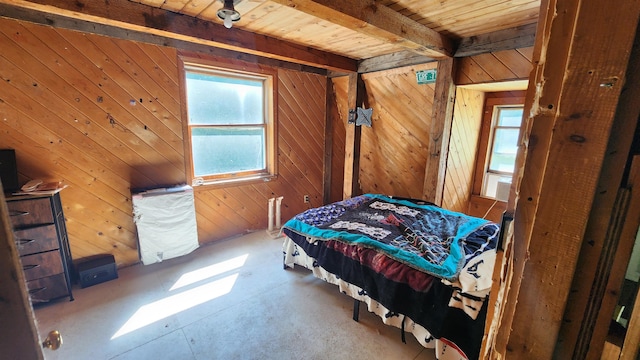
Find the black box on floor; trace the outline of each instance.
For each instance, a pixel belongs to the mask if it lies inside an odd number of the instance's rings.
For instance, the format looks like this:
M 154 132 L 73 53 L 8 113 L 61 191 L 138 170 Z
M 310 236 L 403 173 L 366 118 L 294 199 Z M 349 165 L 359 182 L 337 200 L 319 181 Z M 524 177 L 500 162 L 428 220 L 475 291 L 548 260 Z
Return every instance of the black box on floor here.
M 83 288 L 91 286 L 110 280 L 118 278 L 114 255 L 109 254 L 105 254 L 103 255 L 98 255 L 79 260 L 76 266 L 76 271 L 80 285 Z

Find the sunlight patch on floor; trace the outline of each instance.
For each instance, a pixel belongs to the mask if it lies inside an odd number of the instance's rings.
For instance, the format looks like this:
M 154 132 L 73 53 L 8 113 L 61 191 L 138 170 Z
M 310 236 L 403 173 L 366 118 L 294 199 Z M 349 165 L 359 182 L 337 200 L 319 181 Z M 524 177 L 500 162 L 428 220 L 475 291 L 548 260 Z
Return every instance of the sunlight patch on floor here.
M 231 259 L 196 270 L 183 274 L 174 284 L 169 291 L 172 291 L 187 286 L 206 279 L 211 278 L 226 272 L 234 270 L 243 266 L 248 258 L 248 253 Z
M 240 273 L 237 273 L 212 281 L 153 302 L 140 307 L 111 338 L 112 340 L 179 313 L 227 294 L 231 291 Z M 169 291 L 173 291 L 219 275 L 242 267 L 248 257 L 248 253 L 241 256 L 183 274 L 174 284 Z

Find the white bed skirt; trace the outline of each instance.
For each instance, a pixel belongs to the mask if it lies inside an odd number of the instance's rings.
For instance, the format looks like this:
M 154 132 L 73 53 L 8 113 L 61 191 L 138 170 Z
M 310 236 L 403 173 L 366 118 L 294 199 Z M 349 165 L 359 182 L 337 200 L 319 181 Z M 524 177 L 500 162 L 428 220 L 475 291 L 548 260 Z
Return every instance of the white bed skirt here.
M 359 295 L 365 292 L 360 288 L 341 279 L 337 278 L 334 274 L 330 273 L 320 266 L 314 266 L 315 259 L 309 256 L 289 238 L 285 236 L 283 244 L 284 260 L 284 265 L 291 267 L 295 264 L 302 266 L 312 271 L 313 275 L 318 278 L 327 282 L 338 286 L 340 291 L 353 298 L 367 304 L 368 311 L 378 315 L 382 320 L 384 324 L 394 326 L 401 329 L 404 321 L 404 331 L 412 334 L 420 344 L 426 348 L 435 349 L 436 358 L 440 360 L 463 360 L 467 359 L 463 352 L 458 349 L 456 345 L 444 338 L 436 339 L 422 326 L 416 323 L 408 317 L 404 315 L 388 317 L 386 316 L 390 311 L 376 301 L 365 295 Z

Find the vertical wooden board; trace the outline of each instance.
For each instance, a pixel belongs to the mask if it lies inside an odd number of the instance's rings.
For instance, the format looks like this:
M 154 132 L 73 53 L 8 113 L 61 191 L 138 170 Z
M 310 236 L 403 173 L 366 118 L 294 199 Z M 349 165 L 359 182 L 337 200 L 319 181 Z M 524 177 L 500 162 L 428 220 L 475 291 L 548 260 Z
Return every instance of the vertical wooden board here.
M 438 62 L 436 86 L 434 92 L 434 97 L 432 113 L 432 120 L 430 125 L 429 134 L 428 155 L 425 168 L 425 176 L 422 194 L 422 198 L 438 205 L 442 205 L 444 185 L 446 176 L 446 165 L 448 160 L 448 156 L 453 118 L 455 95 L 455 87 L 454 80 L 456 72 L 456 66 L 453 59 L 445 59 Z
M 359 179 L 360 171 L 360 166 L 361 128 L 352 123 L 346 124 L 345 145 L 345 149 L 343 195 L 343 200 L 360 194 L 361 188 Z M 364 91 L 364 86 L 360 86 L 362 80 L 360 74 L 349 74 L 348 78 L 347 95 L 347 110 L 349 115 L 351 111 L 355 111 L 357 106 L 363 106 L 357 103 L 367 94 L 362 94 L 358 95 L 358 92 Z
M 634 34 L 623 28 L 608 26 L 612 23 L 637 24 L 640 3 L 626 3 L 616 7 L 608 7 L 605 2 L 558 1 L 555 6 L 551 6 L 548 15 L 552 22 L 543 70 L 546 83 L 533 83 L 542 87 L 534 102 L 535 119 L 531 136 L 537 136 L 535 146 L 529 153 L 522 178 L 526 180 L 530 171 L 533 176 L 533 183 L 528 184 L 523 181 L 515 219 L 523 224 L 516 236 L 521 236 L 525 245 L 531 244 L 528 249 L 529 259 L 524 265 L 523 280 L 519 290 L 508 348 L 514 357 L 549 358 L 553 356 L 561 322 L 594 194 L 622 84 L 614 79 L 623 79 Z M 562 343 L 559 357 L 571 356 L 574 344 Z M 538 166 L 545 169 L 543 173 L 535 174 Z M 556 72 L 561 73 L 555 78 L 549 75 Z
M 456 93 L 456 99 L 453 120 L 449 153 L 445 183 L 445 193 L 443 197 L 443 207 L 454 211 L 466 212 L 471 194 L 476 155 L 478 145 L 484 102 L 484 93 L 462 88 L 457 88 Z
M 597 188 L 585 235 L 590 241 L 582 244 L 576 272 L 581 274 L 580 278 L 575 276 L 564 317 L 568 321 L 563 324 L 560 337 L 561 341 L 568 339 L 578 339 L 574 353 L 581 357 L 592 358 L 600 353 L 617 299 L 617 292 L 622 281 L 622 269 L 628 261 L 613 261 L 613 250 L 629 254 L 631 250 L 628 239 L 636 235 L 626 235 L 626 239 L 611 235 L 616 224 L 614 215 L 619 201 L 616 197 L 618 185 L 625 186 L 624 181 L 628 179 L 627 187 L 632 187 L 632 194 L 639 183 L 633 178 L 635 163 L 630 165 L 627 149 L 631 147 L 634 140 L 634 135 L 640 115 L 640 103 L 636 102 L 640 95 L 640 30 L 637 29 L 634 44 L 626 74 L 625 84 L 621 94 L 607 147 L 606 153 Z M 629 208 L 625 221 L 625 227 L 634 223 L 634 203 Z M 631 175 L 627 178 L 619 169 L 630 168 Z M 571 324 L 582 318 L 580 328 Z M 637 224 L 630 227 L 637 229 Z M 627 251 L 623 250 L 626 245 Z
M 330 202 L 342 200 L 342 193 L 344 178 L 344 164 L 345 142 L 348 111 L 346 101 L 346 96 L 348 81 L 347 77 L 331 78 L 334 104 L 333 107 L 332 127 L 333 131 L 332 151 L 331 190 Z
M 333 126 L 338 116 L 336 102 L 334 95 L 333 84 L 330 78 L 326 77 L 325 102 L 326 102 L 325 109 L 324 147 L 323 176 L 323 204 L 327 204 L 331 202 L 332 180 L 332 173 L 333 147 L 334 149 L 333 138 L 334 131 Z
M 0 296 L 3 300 L 0 304 L 0 316 L 7 325 L 0 328 L 0 344 L 3 350 L 3 356 L 15 359 L 21 359 L 40 360 L 44 358 L 38 336 L 33 309 L 30 303 L 23 271 L 22 270 L 18 252 L 15 245 L 15 240 L 3 191 L 0 195 Z
M 460 159 L 461 164 L 460 166 L 462 170 L 458 171 L 459 177 L 463 182 L 458 186 L 464 190 L 463 197 L 465 202 L 464 207 L 470 197 L 472 188 L 472 184 L 477 154 L 482 114 L 482 105 L 485 94 L 478 92 L 470 92 L 462 88 L 461 104 L 456 99 L 456 108 L 460 110 L 463 121 L 458 121 L 460 131 L 467 135 L 461 136 L 459 132 L 452 144 L 461 149 L 464 157 Z

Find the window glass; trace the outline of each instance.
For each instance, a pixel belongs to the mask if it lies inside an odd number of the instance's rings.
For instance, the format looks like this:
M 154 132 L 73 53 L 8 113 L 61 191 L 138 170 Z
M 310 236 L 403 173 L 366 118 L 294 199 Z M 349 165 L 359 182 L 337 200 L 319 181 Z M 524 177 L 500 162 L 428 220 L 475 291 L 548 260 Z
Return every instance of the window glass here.
M 264 122 L 263 99 L 263 81 L 257 80 L 204 74 L 193 72 L 187 72 L 186 77 L 189 124 L 214 124 L 218 125 L 231 124 L 259 124 Z
M 497 126 L 506 126 L 515 127 L 519 128 L 522 120 L 523 110 L 521 107 L 517 108 L 511 108 L 499 107 L 498 109 L 499 113 Z
M 501 200 L 506 200 L 515 167 L 515 162 L 518 149 L 518 139 L 522 120 L 523 110 L 523 106 L 496 106 L 493 111 L 492 139 L 488 153 L 489 159 L 483 182 L 482 193 L 483 196 L 494 198 Z
M 512 173 L 514 170 L 515 160 L 518 147 L 518 142 L 519 128 L 495 128 L 494 141 L 489 169 L 496 172 Z
M 192 144 L 194 175 L 199 177 L 220 174 L 231 174 L 244 171 L 254 171 L 264 169 L 266 164 L 264 145 L 264 128 L 193 128 L 192 133 Z
M 273 109 L 273 73 L 251 73 L 192 63 L 183 63 L 187 118 L 186 123 L 190 153 L 187 154 L 190 167 L 189 178 L 193 185 L 213 184 L 222 180 L 227 184 L 231 181 L 269 177 L 275 175 L 275 131 Z

